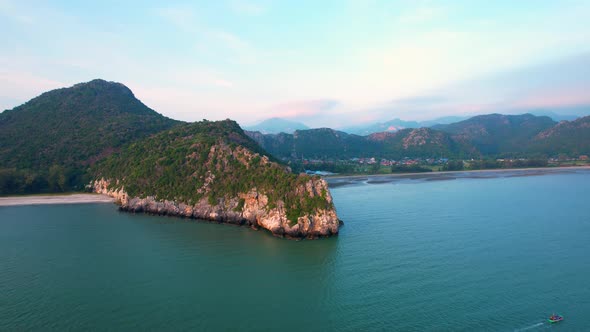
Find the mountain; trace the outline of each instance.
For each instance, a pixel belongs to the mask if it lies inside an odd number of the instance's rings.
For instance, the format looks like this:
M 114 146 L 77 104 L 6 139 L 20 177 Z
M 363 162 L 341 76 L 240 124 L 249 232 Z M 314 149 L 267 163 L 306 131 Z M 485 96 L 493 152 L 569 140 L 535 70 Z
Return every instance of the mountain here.
M 85 169 L 98 160 L 107 156 L 126 143 L 146 137 L 181 123 L 163 116 L 148 107 L 138 100 L 128 88 L 122 84 L 98 79 L 89 82 L 47 92 L 13 109 L 0 113 L 0 194 L 63 191 L 80 189 L 86 182 Z
M 543 131 L 552 127 L 557 123 L 547 116 L 535 116 L 531 114 L 514 115 L 490 114 L 484 115 L 476 116 L 466 120 L 446 125 L 436 125 L 431 128 L 446 132 L 452 135 L 455 140 L 469 142 L 474 145 L 476 149 L 484 155 L 491 156 L 501 155 L 522 154 L 527 152 L 527 148 L 534 137 Z
M 374 152 L 374 145 L 367 145 L 365 138 L 361 136 L 354 135 L 328 128 L 317 128 L 319 129 L 298 130 L 291 134 L 282 133 L 280 134 L 263 134 L 259 132 L 245 132 L 254 140 L 275 157 L 283 159 L 298 159 L 302 158 L 313 159 L 327 159 L 331 158 L 340 159 L 368 156 Z
M 304 130 L 310 128 L 304 124 L 300 122 L 293 121 L 280 118 L 270 118 L 254 126 L 245 127 L 246 130 L 253 131 L 258 131 L 265 134 L 291 133 L 297 130 Z
M 590 155 L 590 116 L 586 116 L 573 121 L 563 121 L 552 127 L 536 135 L 532 143 L 531 150 L 541 152 L 550 155 L 555 156 L 559 154 L 568 154 L 573 157 L 581 155 Z
M 431 127 L 435 125 L 442 124 L 440 125 L 449 124 L 462 121 L 467 119 L 470 117 L 464 116 L 444 116 L 446 117 L 435 118 L 437 119 L 423 121 L 419 122 L 421 128 L 422 127 Z
M 429 128 L 417 128 L 415 129 L 403 129 L 394 133 L 375 133 L 370 135 L 365 139 L 379 144 L 378 149 L 382 155 L 389 158 L 398 159 L 405 157 L 435 158 L 440 157 L 464 158 L 478 156 L 479 152 L 468 142 L 456 139 L 447 133 Z
M 278 158 L 285 159 L 343 159 L 373 157 L 392 159 L 400 159 L 406 157 L 453 157 L 477 155 L 475 149 L 467 143 L 454 140 L 449 134 L 427 128 L 405 129 L 395 132 L 388 132 L 376 133 L 366 136 L 355 135 L 327 128 L 299 130 L 292 134 L 265 135 L 258 132 L 245 132 L 255 140 L 267 151 Z
M 339 223 L 326 182 L 318 177 L 311 177 L 305 174 L 295 175 L 286 166 L 279 164 L 242 131 L 238 124 L 230 120 L 214 122 L 205 121 L 181 125 L 128 145 L 91 168 L 91 174 L 95 177 L 94 190 L 115 197 L 123 210 L 190 217 L 237 224 L 266 229 L 275 235 L 296 238 L 314 238 L 338 234 Z
M 380 122 L 364 126 L 360 126 L 350 127 L 342 129 L 343 131 L 348 133 L 353 134 L 364 136 L 374 133 L 381 132 L 394 132 L 402 129 L 409 128 L 416 128 L 420 127 L 419 123 L 415 121 L 405 121 L 397 118 L 392 120 L 384 122 Z
M 379 132 L 364 136 L 357 135 L 326 128 L 295 131 L 293 134 L 263 134 L 259 132 L 245 132 L 270 153 L 278 158 L 285 160 L 311 159 L 336 160 L 372 157 L 398 160 L 405 157 L 416 158 L 474 158 L 519 157 L 540 158 L 556 156 L 562 154 L 574 157 L 584 154 L 590 154 L 589 117 L 581 118 L 571 122 L 565 121 L 557 123 L 547 116 L 535 116 L 531 114 L 513 115 L 490 114 L 477 116 L 451 124 L 437 125 L 430 128 L 407 128 L 394 131 Z
M 538 116 L 547 116 L 554 120 L 558 122 L 563 121 L 572 121 L 577 119 L 581 117 L 582 116 L 571 114 L 559 114 L 551 111 L 539 110 L 535 110 L 537 111 L 532 111 L 528 113 Z
M 415 128 L 430 127 L 439 124 L 449 124 L 467 119 L 467 117 L 455 116 L 450 116 L 446 117 L 443 117 L 432 120 L 417 122 L 419 121 L 405 121 L 398 118 L 389 121 L 376 123 L 368 125 L 351 127 L 343 128 L 342 131 L 353 134 L 364 136 L 381 132 L 393 132 L 404 129 L 411 128 Z

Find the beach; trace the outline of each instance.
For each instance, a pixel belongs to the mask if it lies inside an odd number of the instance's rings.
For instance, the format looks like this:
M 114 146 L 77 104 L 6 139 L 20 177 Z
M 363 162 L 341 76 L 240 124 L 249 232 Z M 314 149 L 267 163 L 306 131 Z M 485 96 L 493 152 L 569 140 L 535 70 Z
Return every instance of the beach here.
M 0 206 L 36 205 L 59 204 L 70 204 L 93 203 L 111 203 L 115 200 L 105 195 L 86 193 L 79 193 L 77 194 L 51 195 L 34 195 L 18 196 L 0 197 Z

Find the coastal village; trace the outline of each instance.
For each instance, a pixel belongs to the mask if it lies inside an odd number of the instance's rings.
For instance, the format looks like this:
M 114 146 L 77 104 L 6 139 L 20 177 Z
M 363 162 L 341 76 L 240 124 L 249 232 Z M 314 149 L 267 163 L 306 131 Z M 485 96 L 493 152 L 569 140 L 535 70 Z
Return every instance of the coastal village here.
M 405 157 L 399 160 L 371 157 L 363 158 L 357 157 L 349 159 L 342 159 L 338 160 L 330 159 L 303 159 L 300 161 L 307 174 L 314 174 L 323 176 L 341 173 L 374 174 L 378 173 L 415 172 L 452 171 L 483 169 L 514 168 L 537 167 L 578 166 L 590 165 L 590 157 L 586 155 L 582 155 L 573 158 L 566 156 L 562 156 L 545 159 L 513 158 L 501 158 L 481 160 L 472 159 L 456 160 L 445 158 L 415 158 Z

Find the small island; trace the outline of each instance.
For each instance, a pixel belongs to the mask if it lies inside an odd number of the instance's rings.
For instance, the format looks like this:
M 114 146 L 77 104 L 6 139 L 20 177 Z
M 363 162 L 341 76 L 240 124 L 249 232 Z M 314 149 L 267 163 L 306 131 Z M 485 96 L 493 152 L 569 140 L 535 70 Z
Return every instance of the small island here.
M 96 178 L 91 185 L 93 191 L 114 197 L 123 211 L 194 218 L 248 226 L 254 229 L 266 229 L 276 236 L 299 239 L 325 237 L 338 234 L 339 222 L 326 181 L 316 176 L 293 174 L 289 168 L 269 158 L 257 144 L 245 134 L 235 121 L 227 120 L 215 122 L 205 121 L 182 125 L 129 145 L 91 168 L 91 172 Z

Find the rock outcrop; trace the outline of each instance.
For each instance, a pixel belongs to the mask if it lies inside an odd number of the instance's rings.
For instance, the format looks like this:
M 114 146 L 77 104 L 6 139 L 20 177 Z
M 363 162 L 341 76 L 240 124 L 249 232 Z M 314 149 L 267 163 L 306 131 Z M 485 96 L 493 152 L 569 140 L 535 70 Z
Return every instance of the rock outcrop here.
M 108 180 L 102 179 L 94 181 L 91 185 L 94 192 L 104 194 L 114 198 L 122 211 L 200 219 L 231 224 L 248 226 L 254 229 L 266 229 L 276 236 L 297 239 L 312 239 L 332 236 L 338 234 L 340 222 L 333 207 L 332 200 L 326 181 L 318 178 L 311 178 L 305 184 L 292 189 L 300 196 L 312 198 L 318 196 L 325 198 L 330 204 L 331 208 L 317 209 L 311 214 L 299 215 L 296 221 L 288 218 L 284 203 L 280 200 L 274 204 L 269 204 L 269 199 L 266 193 L 253 189 L 245 193 L 241 193 L 236 197 L 219 199 L 215 205 L 210 204 L 208 198 L 203 198 L 193 205 L 182 202 L 166 200 L 158 200 L 155 196 L 137 197 L 130 197 L 117 180 Z

